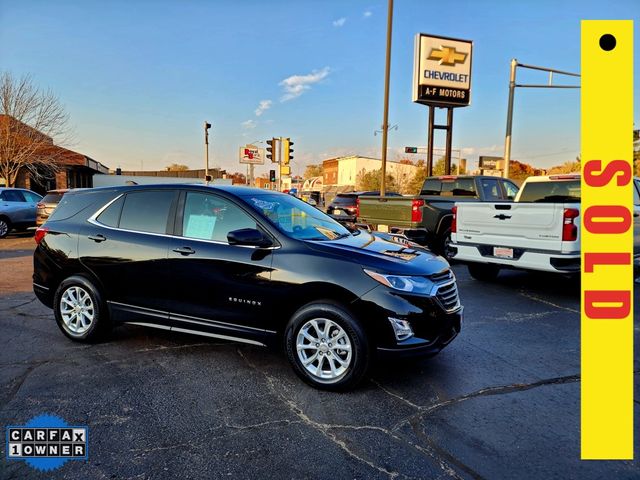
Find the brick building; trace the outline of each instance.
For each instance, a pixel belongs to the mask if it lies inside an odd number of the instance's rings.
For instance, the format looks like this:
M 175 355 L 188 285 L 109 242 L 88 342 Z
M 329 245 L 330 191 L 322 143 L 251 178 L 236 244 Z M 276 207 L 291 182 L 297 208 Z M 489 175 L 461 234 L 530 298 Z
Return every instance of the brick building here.
M 56 167 L 55 174 L 42 175 L 39 180 L 29 169 L 23 168 L 19 171 L 14 186 L 29 189 L 42 194 L 51 189 L 68 188 L 93 187 L 93 174 L 106 174 L 110 172 L 106 166 L 84 154 L 54 145 L 53 139 L 22 123 L 6 115 L 0 115 L 0 127 L 3 135 L 14 135 L 19 139 L 23 137 L 25 142 L 32 142 L 36 144 L 34 155 L 40 155 L 51 160 Z M 0 179 L 0 184 L 6 184 L 5 179 Z

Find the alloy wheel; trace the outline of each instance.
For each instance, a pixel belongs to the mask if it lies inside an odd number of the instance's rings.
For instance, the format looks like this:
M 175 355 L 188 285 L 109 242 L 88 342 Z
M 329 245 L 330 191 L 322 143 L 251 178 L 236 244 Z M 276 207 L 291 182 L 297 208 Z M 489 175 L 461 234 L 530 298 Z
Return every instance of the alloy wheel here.
M 308 320 L 299 330 L 296 340 L 296 348 L 299 361 L 306 371 L 319 381 L 329 383 L 336 381 L 346 374 L 351 364 L 352 358 L 352 347 L 350 339 L 344 329 L 336 322 L 323 318 Z
M 93 301 L 88 292 L 84 288 L 74 285 L 67 288 L 60 297 L 60 313 L 65 326 L 72 335 L 83 335 L 91 326 L 94 320 L 95 311 Z

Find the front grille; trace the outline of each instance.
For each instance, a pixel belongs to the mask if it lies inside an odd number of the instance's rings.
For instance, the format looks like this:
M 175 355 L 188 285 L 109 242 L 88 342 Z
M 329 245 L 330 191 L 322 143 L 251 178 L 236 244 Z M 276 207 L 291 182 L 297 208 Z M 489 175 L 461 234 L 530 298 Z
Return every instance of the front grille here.
M 447 269 L 445 271 L 430 275 L 429 277 L 432 282 L 437 283 L 441 283 L 446 282 L 452 279 L 453 279 L 453 274 L 451 270 Z
M 439 302 L 446 311 L 449 312 L 456 310 L 460 305 L 457 287 L 455 281 L 450 282 L 439 286 L 436 295 L 436 297 Z

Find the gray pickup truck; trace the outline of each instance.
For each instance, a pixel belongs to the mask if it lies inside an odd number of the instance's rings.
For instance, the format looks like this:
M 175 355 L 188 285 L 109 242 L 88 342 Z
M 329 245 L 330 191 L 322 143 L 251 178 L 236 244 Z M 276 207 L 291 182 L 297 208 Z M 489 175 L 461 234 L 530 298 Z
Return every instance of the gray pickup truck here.
M 517 185 L 510 180 L 492 176 L 463 176 L 450 175 L 426 177 L 419 196 L 384 197 L 376 196 L 362 196 L 358 197 L 357 223 L 362 226 L 366 226 L 372 230 L 384 231 L 403 234 L 411 240 L 419 244 L 428 246 L 432 251 L 448 256 L 448 248 L 451 236 L 452 209 L 456 202 L 488 202 L 513 200 L 519 189 Z

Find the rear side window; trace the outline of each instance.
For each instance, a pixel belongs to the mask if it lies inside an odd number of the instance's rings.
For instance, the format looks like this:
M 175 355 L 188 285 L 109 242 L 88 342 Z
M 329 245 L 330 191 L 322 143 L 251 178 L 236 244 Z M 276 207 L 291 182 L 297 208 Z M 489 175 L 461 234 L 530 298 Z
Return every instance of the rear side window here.
M 94 204 L 96 209 L 91 210 L 91 214 L 95 213 L 99 208 L 108 202 L 118 194 L 116 192 L 107 190 L 100 190 L 98 191 L 88 191 L 76 193 L 68 193 L 64 195 L 51 215 L 48 220 L 49 222 L 63 220 L 70 218 Z
M 32 203 L 38 202 L 42 200 L 41 196 L 33 192 L 28 191 L 24 191 L 22 192 L 27 202 L 34 202 Z
M 123 204 L 124 204 L 124 196 L 121 196 L 107 207 L 96 219 L 100 223 L 107 226 L 114 227 L 118 227 L 119 222 Z
M 581 187 L 580 180 L 558 180 L 556 181 L 531 182 L 525 184 L 519 199 L 520 202 L 553 203 L 572 202 L 580 202 L 581 198 Z
M 170 210 L 175 196 L 175 192 L 171 190 L 163 191 L 160 190 L 156 191 L 145 191 L 128 193 L 125 198 L 120 218 L 119 228 L 136 231 L 155 233 L 166 233 Z
M 477 195 L 474 180 L 470 178 L 458 178 L 456 179 L 447 180 L 433 179 L 427 179 L 424 184 L 420 195 L 451 196 L 464 196 L 477 197 Z
M 42 200 L 43 203 L 59 203 L 62 197 L 63 197 L 63 193 L 49 193 L 45 195 L 45 196 Z

